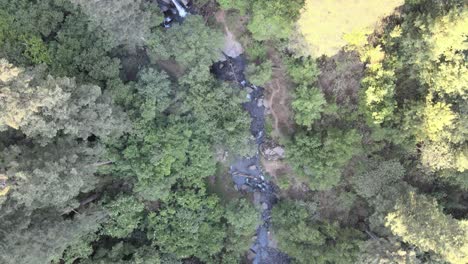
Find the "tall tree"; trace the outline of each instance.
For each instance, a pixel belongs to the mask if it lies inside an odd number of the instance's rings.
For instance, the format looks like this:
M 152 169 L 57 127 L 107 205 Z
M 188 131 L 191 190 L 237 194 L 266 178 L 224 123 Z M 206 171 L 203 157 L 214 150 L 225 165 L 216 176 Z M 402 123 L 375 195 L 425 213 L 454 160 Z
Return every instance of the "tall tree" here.
M 131 49 L 144 45 L 149 39 L 152 27 L 156 27 L 161 18 L 151 16 L 154 14 L 150 10 L 150 5 L 141 0 L 123 0 L 115 1 L 101 0 L 95 1 L 77 0 L 70 1 L 81 8 L 85 14 L 89 16 L 92 22 L 95 27 L 102 27 L 105 31 L 109 33 L 116 45 L 124 45 Z
M 287 156 L 296 172 L 305 179 L 310 187 L 315 190 L 327 190 L 338 184 L 341 178 L 342 169 L 354 155 L 360 153 L 361 149 L 361 138 L 354 129 L 346 132 L 335 129 L 331 129 L 323 134 L 323 139 L 321 134 L 312 132 L 304 133 L 306 132 L 299 133 L 294 137 L 293 142 L 287 147 Z
M 18 218 L 13 223 L 8 221 L 0 223 L 2 234 L 0 238 L 0 247 L 3 251 L 0 255 L 0 261 L 5 264 L 22 263 L 26 264 L 45 263 L 50 263 L 53 261 L 58 261 L 67 247 L 77 242 L 81 237 L 91 233 L 96 232 L 99 227 L 99 223 L 103 220 L 103 216 L 102 212 L 96 211 L 83 212 L 70 220 L 63 220 L 62 217 L 53 211 L 39 211 L 24 225 L 18 225 L 22 220 Z
M 397 161 L 393 160 L 389 161 L 378 162 L 374 161 L 367 161 L 373 165 L 367 167 L 365 171 L 361 173 L 358 173 L 351 178 L 351 182 L 354 188 L 359 195 L 366 198 L 372 198 L 380 193 L 391 184 L 398 183 L 403 177 L 405 173 L 404 167 Z
M 98 179 L 95 174 L 97 167 L 95 164 L 103 154 L 103 149 L 92 144 L 78 143 L 73 139 L 56 139 L 55 142 L 44 146 L 40 146 L 28 140 L 23 140 L 0 151 L 0 169 L 3 170 L 13 183 L 9 198 L 18 205 L 24 205 L 30 210 L 38 208 L 52 207 L 62 211 L 63 213 L 76 206 L 76 198 L 80 193 L 90 191 L 96 186 Z
M 252 204 L 245 199 L 232 200 L 226 207 L 226 210 L 224 216 L 227 222 L 226 233 L 224 244 L 224 248 L 220 255 L 215 257 L 212 261 L 229 264 L 239 263 L 242 257 L 251 245 L 251 240 L 255 233 L 257 227 L 260 225 L 261 221 L 260 214 Z
M 151 49 L 151 52 L 164 59 L 173 58 L 179 63 L 190 68 L 198 66 L 207 67 L 219 59 L 221 55 L 222 35 L 219 31 L 210 29 L 206 26 L 201 16 L 189 16 L 182 24 L 176 24 L 163 33 L 153 34 L 149 44 Z
M 314 87 L 309 87 L 302 85 L 297 87 L 294 94 L 294 100 L 292 103 L 292 107 L 294 111 L 294 118 L 296 123 L 300 125 L 304 126 L 310 129 L 314 121 L 320 119 L 322 113 L 326 104 L 325 98 L 322 92 L 318 89 Z
M 388 214 L 386 224 L 392 231 L 396 235 L 402 238 L 405 242 L 413 244 L 425 251 L 433 251 L 441 256 L 447 261 L 451 263 L 466 263 L 468 260 L 468 223 L 464 220 L 455 220 L 449 215 L 445 215 L 440 207 L 438 206 L 436 201 L 423 195 L 410 192 L 409 194 L 401 198 L 396 205 L 394 211 Z
M 275 206 L 272 212 L 272 223 L 273 229 L 278 240 L 279 249 L 291 256 L 296 263 L 347 263 L 355 261 L 359 250 L 359 246 L 362 235 L 356 230 L 348 228 L 341 228 L 334 224 L 322 223 L 314 219 L 314 208 L 299 202 L 287 201 L 283 201 Z
M 101 231 L 103 235 L 107 235 L 118 238 L 124 238 L 128 236 L 133 230 L 137 228 L 142 220 L 143 216 L 144 204 L 138 201 L 135 197 L 131 196 L 126 196 L 122 195 L 109 202 L 104 206 L 110 220 L 105 223 Z
M 40 70 L 26 71 L 12 67 L 3 59 L 0 63 L 7 66 L 1 67 L 8 71 L 2 74 L 13 76 L 18 75 L 14 78 L 7 77 L 5 82 L 0 82 L 0 96 L 1 104 L 0 109 L 4 114 L 0 120 L 0 128 L 4 130 L 7 127 L 18 129 L 31 138 L 35 138 L 45 144 L 59 134 L 67 135 L 78 138 L 85 139 L 92 135 L 103 138 L 121 133 L 125 126 L 125 120 L 123 114 L 113 104 L 111 98 L 102 94 L 101 89 L 93 85 L 78 85 L 73 79 L 65 78 L 54 78 L 50 76 L 45 76 Z
M 170 198 L 157 213 L 150 214 L 148 221 L 148 237 L 156 245 L 160 248 L 162 252 L 175 254 L 179 258 L 187 258 L 191 256 L 195 256 L 203 261 L 207 261 L 210 257 L 219 253 L 222 248 L 222 242 L 225 236 L 225 233 L 221 219 L 223 211 L 219 204 L 219 200 L 213 196 L 204 194 L 194 190 L 188 190 L 181 192 L 173 192 Z
M 257 0 L 252 2 L 252 17 L 247 27 L 255 40 L 282 39 L 287 39 L 292 31 L 294 23 L 299 16 L 300 10 L 304 4 L 304 0 L 294 0 L 288 1 L 274 0 L 270 1 L 264 0 Z

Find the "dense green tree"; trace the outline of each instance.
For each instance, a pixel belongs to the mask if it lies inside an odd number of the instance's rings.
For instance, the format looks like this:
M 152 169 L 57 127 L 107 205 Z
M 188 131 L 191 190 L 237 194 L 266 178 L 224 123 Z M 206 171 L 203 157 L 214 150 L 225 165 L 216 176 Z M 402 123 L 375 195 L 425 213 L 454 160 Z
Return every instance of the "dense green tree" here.
M 466 221 L 453 219 L 450 215 L 445 215 L 440 207 L 438 206 L 436 201 L 423 195 L 411 192 L 399 200 L 395 207 L 395 211 L 388 214 L 386 224 L 392 231 L 396 235 L 402 238 L 405 242 L 413 244 L 425 251 L 433 251 L 440 255 L 447 261 L 451 263 L 466 263 L 468 260 L 468 226 Z
M 389 25 L 384 36 L 379 40 L 381 44 L 364 48 L 361 55 L 368 63 L 366 76 L 363 80 L 363 93 L 361 104 L 366 106 L 365 112 L 373 121 L 394 134 L 396 127 L 405 140 L 392 136 L 388 138 L 399 144 L 413 144 L 413 150 L 416 144 L 420 144 L 420 162 L 428 172 L 451 177 L 461 177 L 452 181 L 460 183 L 465 181 L 462 174 L 468 166 L 466 155 L 466 102 L 466 60 L 463 54 L 467 49 L 465 43 L 467 23 L 466 10 L 459 1 L 444 2 L 428 0 L 412 3 L 400 25 Z
M 89 27 L 89 21 L 78 13 L 75 15 L 66 17 L 60 31 L 56 33 L 55 39 L 49 43 L 49 50 L 52 59 L 52 63 L 49 68 L 56 76 L 74 76 L 79 80 L 93 83 L 104 86 L 110 85 L 111 82 L 118 78 L 120 63 L 118 59 L 112 58 L 108 55 L 114 46 L 106 33 L 98 28 L 91 30 Z
M 255 150 L 252 144 L 249 143 L 250 138 L 249 127 L 250 119 L 247 112 L 242 109 L 241 104 L 247 101 L 245 92 L 214 80 L 212 77 L 192 79 L 192 74 L 185 76 L 179 80 L 182 88 L 187 92 L 180 108 L 188 112 L 197 120 L 192 127 L 196 128 L 197 132 L 203 135 L 213 143 L 216 147 L 220 146 L 237 154 L 244 156 L 253 154 Z
M 45 76 L 39 71 L 26 72 L 21 69 L 15 69 L 2 60 L 0 64 L 7 64 L 1 68 L 9 71 L 3 74 L 12 76 L 18 75 L 14 78 L 10 78 L 5 82 L 0 83 L 0 99 L 2 103 L 0 109 L 4 114 L 0 120 L 0 130 L 9 127 L 20 130 L 29 137 L 36 138 L 42 142 L 47 143 L 58 134 L 62 134 L 84 139 L 92 135 L 102 138 L 121 133 L 125 125 L 125 120 L 121 112 L 112 104 L 112 100 L 108 96 L 103 95 L 99 87 L 92 85 L 77 85 L 73 79 L 65 78 L 54 78 L 50 76 Z
M 230 263 L 234 264 L 239 262 L 241 258 L 249 248 L 251 243 L 251 239 L 254 235 L 257 227 L 261 224 L 260 214 L 246 199 L 241 199 L 237 200 L 233 200 L 227 205 L 224 217 L 227 223 L 226 237 L 225 238 L 223 252 L 212 261 L 223 263 Z
M 393 118 L 393 114 L 396 107 L 395 94 L 395 87 L 396 77 L 394 71 L 391 66 L 384 65 L 379 61 L 384 58 L 385 54 L 378 48 L 373 49 L 369 58 L 370 62 L 368 67 L 366 76 L 361 83 L 363 87 L 363 94 L 361 95 L 363 98 L 362 103 L 370 121 L 376 124 L 380 124 Z
M 263 42 L 255 41 L 253 41 L 248 43 L 244 44 L 245 52 L 247 55 L 249 60 L 252 61 L 258 62 L 259 61 L 265 61 L 267 57 L 267 48 Z
M 151 52 L 164 59 L 173 58 L 179 63 L 187 67 L 193 67 L 201 65 L 206 67 L 221 57 L 222 38 L 222 34 L 215 30 L 211 29 L 206 26 L 202 17 L 194 15 L 189 17 L 181 24 L 175 24 L 170 28 L 165 31 L 163 35 L 162 33 L 153 34 L 149 44 Z
M 334 224 L 318 222 L 316 219 L 313 208 L 302 203 L 290 201 L 282 201 L 272 210 L 272 224 L 275 235 L 278 240 L 278 248 L 283 251 L 293 258 L 294 263 L 344 263 L 355 262 L 359 251 L 359 245 L 362 238 L 362 234 L 356 230 L 348 228 L 341 228 Z
M 16 64 L 25 65 L 44 63 L 48 65 L 52 75 L 62 77 L 67 76 L 76 77 L 78 81 L 82 81 L 99 85 L 103 87 L 111 83 L 115 83 L 119 73 L 119 60 L 110 57 L 109 53 L 114 46 L 107 34 L 100 28 L 89 26 L 89 19 L 68 1 L 60 0 L 31 1 L 27 0 L 12 1 L 2 0 L 0 4 L 0 9 L 8 15 L 2 22 L 3 40 L 0 44 L 0 56 Z
M 356 263 L 363 264 L 395 263 L 400 264 L 417 264 L 422 262 L 417 258 L 415 250 L 409 249 L 404 249 L 401 244 L 393 238 L 389 239 L 381 238 L 374 238 L 368 240 L 361 245 L 361 251 L 359 255 L 358 259 Z
M 148 237 L 153 243 L 159 247 L 162 252 L 175 254 L 179 258 L 187 258 L 191 256 L 195 256 L 200 259 L 206 261 L 212 256 L 218 254 L 222 248 L 222 242 L 225 236 L 225 232 L 221 219 L 223 212 L 216 197 L 197 192 L 196 190 L 188 190 L 181 192 L 173 192 L 170 198 L 157 213 L 153 213 L 149 215 L 147 226 L 149 230 Z
M 261 0 L 257 0 L 252 5 L 252 18 L 247 27 L 252 34 L 253 38 L 257 40 L 280 39 L 286 39 L 292 31 L 294 23 L 299 16 L 300 10 L 304 4 L 304 0 L 295 0 L 287 1 L 275 0 L 271 1 Z
M 90 191 L 96 186 L 98 179 L 95 174 L 97 169 L 96 165 L 103 155 L 103 149 L 96 143 L 87 143 L 87 138 L 93 136 L 101 140 L 113 135 L 120 135 L 126 123 L 120 112 L 114 107 L 110 98 L 102 95 L 99 87 L 91 85 L 77 85 L 73 80 L 66 78 L 56 79 L 50 76 L 45 77 L 43 73 L 39 70 L 26 71 L 1 60 L 2 76 L 0 83 L 0 95 L 2 103 L 1 108 L 4 113 L 0 122 L 2 130 L 15 129 L 17 133 L 21 133 L 31 139 L 22 138 L 9 145 L 5 145 L 1 150 L 0 167 L 14 183 L 9 198 L 19 205 L 23 205 L 31 210 L 36 208 L 53 207 L 63 210 L 73 204 L 76 196 L 82 192 Z
M 50 55 L 44 43 L 43 38 L 53 34 L 63 20 L 64 16 L 63 12 L 67 7 L 61 5 L 60 1 L 42 1 L 35 3 L 26 0 L 12 1 L 2 0 L 0 3 L 0 9 L 2 14 L 1 31 L 2 31 L 0 44 L 1 48 L 0 54 L 13 62 L 26 63 L 46 63 L 51 61 L 47 60 L 43 61 L 41 59 L 49 57 Z
M 262 86 L 266 84 L 267 82 L 271 80 L 272 74 L 272 62 L 268 60 L 258 65 L 253 64 L 249 64 L 246 69 L 246 74 L 249 81 L 253 84 L 258 86 Z
M 161 18 L 152 17 L 152 12 L 150 12 L 150 6 L 141 0 L 136 1 L 132 0 L 107 1 L 105 0 L 94 1 L 80 0 L 71 0 L 72 3 L 80 7 L 90 18 L 94 27 L 101 27 L 112 36 L 111 37 L 116 44 L 114 45 L 125 45 L 131 49 L 145 44 L 151 33 L 151 28 L 157 26 Z
M 193 130 L 186 124 L 175 122 L 162 127 L 152 126 L 145 127 L 152 130 L 150 133 L 144 130 L 130 137 L 125 148 L 117 153 L 115 168 L 117 173 L 125 177 L 132 177 L 136 176 L 137 180 L 135 190 L 139 196 L 147 200 L 167 199 L 171 191 L 172 185 L 176 183 L 178 179 L 184 179 L 201 181 L 206 177 L 211 175 L 215 170 L 212 151 L 202 143 L 193 138 Z
M 364 172 L 358 173 L 352 177 L 351 182 L 357 194 L 365 198 L 371 198 L 382 192 L 386 188 L 390 185 L 401 180 L 405 173 L 405 168 L 397 161 L 393 160 L 391 161 L 387 161 L 379 162 L 371 161 L 372 166 L 368 166 Z
M 403 179 L 406 170 L 401 163 L 396 160 L 383 160 L 377 156 L 369 159 L 365 159 L 361 161 L 361 165 L 357 165 L 356 172 L 348 179 L 351 185 L 357 194 L 365 199 L 371 208 L 371 215 L 368 217 L 370 230 L 382 236 L 388 236 L 391 234 L 388 228 L 385 227 L 385 218 L 389 212 L 393 209 L 398 199 L 403 195 L 412 190 L 412 189 Z M 371 243 L 369 246 L 376 246 Z
M 102 212 L 96 211 L 84 212 L 70 220 L 63 220 L 61 216 L 55 212 L 41 211 L 36 213 L 25 223 L 20 225 L 18 219 L 14 222 L 2 222 L 0 225 L 2 232 L 2 236 L 0 239 L 0 244 L 2 251 L 0 255 L 0 261 L 7 264 L 20 263 L 28 264 L 45 263 L 60 259 L 65 249 L 69 246 L 74 244 L 85 235 L 97 231 L 99 224 L 103 218 Z
M 82 192 L 86 192 L 91 190 L 96 186 L 98 179 L 95 174 L 98 167 L 94 164 L 98 162 L 103 150 L 101 147 L 88 144 L 78 143 L 74 140 L 66 139 L 57 139 L 56 142 L 43 146 L 35 145 L 28 141 L 21 141 L 2 150 L 0 154 L 0 167 L 2 171 L 7 171 L 6 175 L 15 182 L 8 197 L 18 204 L 23 205 L 31 210 L 36 208 L 53 207 L 64 210 L 70 206 L 74 205 L 76 196 Z
M 321 134 L 316 134 L 312 132 L 307 133 L 303 132 L 299 133 L 294 137 L 293 142 L 287 147 L 287 156 L 295 171 L 306 180 L 310 188 L 317 190 L 327 190 L 338 184 L 341 178 L 342 169 L 354 155 L 360 153 L 361 149 L 361 138 L 354 129 L 346 132 L 335 129 L 331 129 L 321 138 Z
M 315 60 L 309 57 L 302 57 L 298 58 L 290 58 L 286 60 L 286 63 L 288 74 L 291 78 L 293 82 L 299 85 L 301 84 L 314 85 L 317 80 L 317 78 L 320 73 L 320 71 Z
M 91 243 L 97 239 L 98 235 L 93 232 L 84 235 L 79 239 L 70 245 L 64 250 L 63 254 L 59 259 L 54 262 L 57 263 L 62 263 L 61 261 L 65 262 L 65 264 L 72 264 L 79 260 L 87 259 L 91 255 L 94 253 L 94 249 Z
M 140 202 L 132 196 L 120 196 L 105 205 L 106 211 L 108 215 L 109 219 L 103 226 L 102 230 L 102 234 L 107 235 L 118 238 L 124 238 L 128 236 L 133 230 L 137 228 L 141 221 L 143 217 L 144 204 Z
M 151 68 L 143 70 L 139 74 L 139 80 L 135 86 L 137 93 L 137 98 L 134 98 L 141 101 L 140 112 L 144 120 L 152 120 L 156 117 L 157 113 L 162 113 L 169 107 L 172 102 L 171 97 L 171 92 L 172 88 L 173 88 L 168 80 L 168 76 L 165 72 L 161 72 Z
M 170 255 L 161 254 L 156 248 L 149 245 L 138 247 L 135 246 L 130 243 L 119 242 L 110 248 L 99 248 L 94 255 L 90 258 L 85 260 L 81 260 L 80 263 L 89 264 L 107 264 L 109 263 L 124 264 L 180 264 L 181 262 L 177 260 L 174 256 Z
M 321 114 L 324 110 L 324 105 L 326 105 L 326 101 L 323 94 L 319 89 L 313 87 L 309 87 L 302 85 L 297 87 L 294 94 L 294 100 L 291 105 L 294 111 L 294 118 L 296 123 L 305 127 L 310 128 L 315 120 L 320 120 Z
M 217 0 L 217 1 L 221 7 L 222 8 L 226 10 L 229 9 L 236 9 L 240 11 L 242 13 L 240 14 L 245 14 L 249 9 L 251 6 L 251 1 L 245 0 Z
M 249 133 L 250 118 L 241 106 L 246 100 L 247 92 L 215 79 L 209 68 L 220 57 L 223 35 L 201 16 L 193 15 L 167 29 L 157 26 L 162 17 L 154 12 L 157 7 L 142 0 L 94 1 L 72 0 L 0 0 L 0 55 L 19 67 L 0 59 L 0 191 L 7 185 L 9 192 L 0 197 L 0 263 L 11 263 L 118 263 L 181 263 L 180 259 L 210 263 L 240 263 L 261 220 L 258 209 L 244 199 L 221 203 L 217 196 L 207 193 L 207 177 L 216 175 L 215 151 L 227 151 L 230 156 L 255 154 L 255 147 Z M 466 183 L 467 154 L 466 31 L 468 18 L 463 1 L 411 0 L 367 40 L 368 30 L 346 30 L 351 26 L 367 24 L 399 4 L 402 0 L 388 0 L 379 12 L 369 12 L 359 21 L 343 25 L 333 11 L 365 7 L 380 8 L 379 4 L 342 4 L 309 0 L 315 7 L 300 11 L 305 1 L 259 0 L 218 0 L 223 9 L 233 8 L 248 16 L 247 53 L 253 63 L 246 72 L 253 84 L 262 85 L 271 77 L 271 62 L 266 60 L 266 47 L 283 49 L 289 44 L 275 41 L 288 38 L 301 12 L 300 27 L 309 41 L 311 36 L 326 36 L 319 46 L 332 44 L 322 52 L 337 51 L 345 39 L 361 58 L 360 62 L 355 55 L 320 61 L 321 72 L 334 71 L 329 77 L 320 74 L 315 60 L 285 51 L 287 71 L 297 88 L 292 106 L 296 113 L 297 131 L 286 147 L 287 156 L 296 174 L 307 182 L 319 200 L 319 209 L 312 203 L 282 201 L 272 210 L 272 228 L 279 247 L 297 263 L 399 263 L 442 262 L 436 254 L 451 263 L 467 263 L 467 227 L 461 188 L 450 185 Z M 147 51 L 154 65 L 140 67 L 135 81 L 122 82 L 118 74 L 128 75 L 114 56 L 139 47 L 139 52 Z M 361 75 L 365 71 L 360 92 L 360 111 L 356 111 L 357 90 L 343 89 L 341 75 L 352 75 L 357 83 Z M 309 14 L 326 10 L 326 26 L 319 28 L 303 24 L 321 17 Z M 434 195 L 445 205 L 449 204 L 448 191 L 460 200 L 443 211 L 429 195 L 435 190 Z M 362 244 L 363 237 L 344 218 L 366 230 L 371 239 Z M 413 194 L 415 182 L 428 196 Z M 328 25 L 337 25 L 331 32 Z M 169 74 L 156 67 L 167 69 Z

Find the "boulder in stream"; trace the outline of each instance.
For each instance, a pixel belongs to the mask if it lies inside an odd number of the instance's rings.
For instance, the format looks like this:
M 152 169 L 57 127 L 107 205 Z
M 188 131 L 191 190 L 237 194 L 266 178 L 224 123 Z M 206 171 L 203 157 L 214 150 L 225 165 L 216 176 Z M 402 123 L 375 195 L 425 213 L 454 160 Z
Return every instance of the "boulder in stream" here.
M 260 146 L 260 150 L 264 158 L 270 161 L 279 160 L 284 158 L 285 156 L 285 151 L 283 146 L 281 146 L 277 143 L 271 140 L 269 140 L 265 142 Z

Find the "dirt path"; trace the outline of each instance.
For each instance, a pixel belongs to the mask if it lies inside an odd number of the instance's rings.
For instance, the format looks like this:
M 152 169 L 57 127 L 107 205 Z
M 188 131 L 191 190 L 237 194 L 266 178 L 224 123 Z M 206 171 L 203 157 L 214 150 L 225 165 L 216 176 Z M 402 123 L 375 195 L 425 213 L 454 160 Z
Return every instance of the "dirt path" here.
M 233 33 L 230 31 L 226 22 L 226 15 L 224 10 L 219 10 L 215 15 L 216 21 L 224 25 L 225 39 L 224 45 L 222 51 L 229 56 L 234 58 L 239 56 L 240 55 L 244 52 L 242 45 L 237 41 Z
M 265 86 L 266 90 L 266 97 L 267 103 L 270 109 L 273 122 L 273 137 L 276 139 L 291 135 L 294 131 L 293 113 L 290 106 L 292 100 L 291 95 L 293 85 L 290 80 L 285 66 L 279 54 L 273 48 L 269 48 L 268 55 L 273 64 L 273 73 L 272 80 Z

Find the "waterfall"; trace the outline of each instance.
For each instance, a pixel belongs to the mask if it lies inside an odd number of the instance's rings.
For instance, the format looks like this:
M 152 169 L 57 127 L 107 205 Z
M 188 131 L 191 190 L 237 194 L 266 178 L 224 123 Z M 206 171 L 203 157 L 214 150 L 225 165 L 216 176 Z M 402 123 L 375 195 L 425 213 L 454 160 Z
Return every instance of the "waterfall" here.
M 173 3 L 178 11 L 178 12 L 180 16 L 180 17 L 184 17 L 188 14 L 187 13 L 183 7 L 179 4 L 177 0 L 172 0 Z

